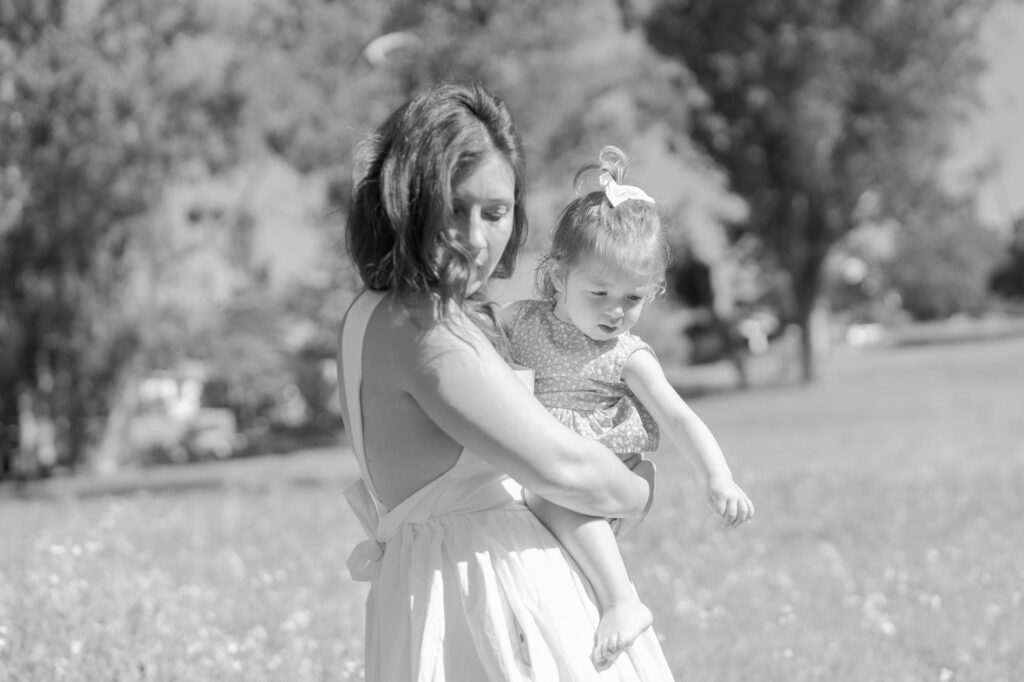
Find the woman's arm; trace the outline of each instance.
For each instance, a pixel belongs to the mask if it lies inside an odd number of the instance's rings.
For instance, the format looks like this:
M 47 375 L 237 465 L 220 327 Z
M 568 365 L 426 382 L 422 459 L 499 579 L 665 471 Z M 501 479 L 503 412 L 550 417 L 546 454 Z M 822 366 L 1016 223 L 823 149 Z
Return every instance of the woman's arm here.
M 396 354 L 405 389 L 433 421 L 455 441 L 509 475 L 530 490 L 552 502 L 587 515 L 629 517 L 642 513 L 649 495 L 650 483 L 627 469 L 613 453 L 598 443 L 576 434 L 553 418 L 525 387 L 479 331 L 469 322 L 457 326 L 457 332 L 434 323 L 425 330 L 408 336 L 406 352 Z

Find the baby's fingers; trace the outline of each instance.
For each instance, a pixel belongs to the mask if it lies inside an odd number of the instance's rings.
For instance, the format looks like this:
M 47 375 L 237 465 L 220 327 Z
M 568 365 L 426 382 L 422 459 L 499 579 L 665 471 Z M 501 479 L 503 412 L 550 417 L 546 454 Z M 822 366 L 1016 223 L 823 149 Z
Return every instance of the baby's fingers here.
M 721 514 L 726 525 L 731 525 L 736 513 L 736 505 L 735 500 L 729 499 L 725 499 L 725 506 Z
M 729 528 L 739 526 L 751 520 L 753 510 L 749 500 L 733 497 L 722 501 L 720 506 L 716 505 L 716 509 L 720 508 L 719 515 L 722 517 L 725 527 Z
M 728 500 L 726 497 L 718 495 L 712 495 L 709 500 L 713 509 L 718 516 L 726 516 L 728 505 Z
M 751 521 L 752 521 L 754 511 L 753 506 L 749 499 L 745 498 L 737 500 L 737 513 L 731 524 L 733 527 L 742 525 Z

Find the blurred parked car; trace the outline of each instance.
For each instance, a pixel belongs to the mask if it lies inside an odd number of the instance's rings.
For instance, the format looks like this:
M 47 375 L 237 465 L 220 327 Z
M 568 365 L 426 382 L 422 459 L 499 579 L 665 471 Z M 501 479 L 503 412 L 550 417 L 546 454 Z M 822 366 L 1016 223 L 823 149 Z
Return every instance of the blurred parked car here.
M 244 437 L 239 433 L 236 415 L 231 409 L 225 408 L 201 407 L 188 427 L 181 444 L 187 453 L 189 459 L 227 459 L 242 448 Z
M 689 362 L 693 364 L 703 364 L 716 362 L 739 354 L 748 355 L 760 355 L 766 353 L 769 349 L 771 341 L 778 337 L 782 329 L 779 318 L 772 312 L 765 310 L 754 310 L 746 313 L 736 319 L 723 319 L 709 310 L 695 311 L 690 322 L 685 327 L 683 331 L 690 344 L 690 353 Z
M 239 430 L 237 416 L 224 402 L 224 390 L 221 382 L 211 378 L 200 363 L 189 363 L 173 370 L 154 372 L 142 379 L 139 384 L 138 406 L 129 426 L 130 447 L 143 463 L 173 462 L 178 463 L 211 458 L 226 459 L 241 451 L 246 444 L 246 438 Z

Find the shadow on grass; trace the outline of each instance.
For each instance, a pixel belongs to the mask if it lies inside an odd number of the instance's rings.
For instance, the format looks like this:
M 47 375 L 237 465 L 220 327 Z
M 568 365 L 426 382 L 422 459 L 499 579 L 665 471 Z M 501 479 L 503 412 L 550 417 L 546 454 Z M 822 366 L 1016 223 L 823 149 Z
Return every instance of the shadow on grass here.
M 279 487 L 341 486 L 356 476 L 359 470 L 347 444 L 280 454 L 257 455 L 228 460 L 164 465 L 120 471 L 110 475 L 90 475 L 64 476 L 32 481 L 0 483 L 0 499 L 36 499 L 40 500 L 81 499 L 111 496 L 128 496 L 138 494 L 172 495 L 185 492 L 227 490 L 260 493 Z

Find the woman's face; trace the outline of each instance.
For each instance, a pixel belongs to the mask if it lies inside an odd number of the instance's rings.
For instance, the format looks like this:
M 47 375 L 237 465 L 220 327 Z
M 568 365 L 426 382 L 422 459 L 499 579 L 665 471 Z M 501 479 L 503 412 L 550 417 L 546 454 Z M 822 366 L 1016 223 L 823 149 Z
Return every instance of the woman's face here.
M 502 157 L 492 154 L 484 159 L 466 175 L 456 178 L 452 189 L 453 209 L 455 224 L 452 229 L 463 236 L 468 241 L 475 253 L 474 268 L 467 286 L 467 296 L 479 290 L 492 274 L 503 254 L 512 232 L 515 203 L 515 178 L 513 169 Z

